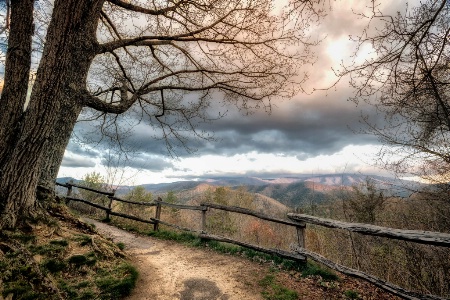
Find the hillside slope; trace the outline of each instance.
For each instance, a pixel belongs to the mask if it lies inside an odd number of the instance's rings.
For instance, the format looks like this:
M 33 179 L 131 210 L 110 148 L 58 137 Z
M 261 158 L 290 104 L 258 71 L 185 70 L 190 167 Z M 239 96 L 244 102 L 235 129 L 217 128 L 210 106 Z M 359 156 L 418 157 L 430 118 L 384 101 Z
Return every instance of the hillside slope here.
M 0 231 L 0 299 L 35 299 L 39 300 L 60 299 L 118 299 L 129 294 L 134 286 L 138 275 L 134 267 L 129 264 L 125 254 L 119 247 L 98 234 L 93 227 L 81 221 L 70 213 L 65 206 L 55 204 L 48 208 L 48 214 L 30 222 L 28 227 L 19 228 L 13 231 L 7 230 Z

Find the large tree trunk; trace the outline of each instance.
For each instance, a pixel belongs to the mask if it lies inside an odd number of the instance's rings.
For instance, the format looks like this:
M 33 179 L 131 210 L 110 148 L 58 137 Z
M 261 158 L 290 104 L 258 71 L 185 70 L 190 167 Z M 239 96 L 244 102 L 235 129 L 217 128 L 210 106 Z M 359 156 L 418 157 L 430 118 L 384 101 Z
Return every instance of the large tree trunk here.
M 7 160 L 12 148 L 7 146 L 13 145 L 17 141 L 20 134 L 20 121 L 23 115 L 28 86 L 31 58 L 31 53 L 33 29 L 33 8 L 34 0 L 27 0 L 23 1 L 12 1 L 11 6 L 11 20 L 10 33 L 8 41 L 8 48 L 5 65 L 5 78 L 4 85 L 0 101 L 0 162 Z
M 70 140 L 70 137 L 78 117 L 82 109 L 82 107 L 78 105 L 73 105 L 62 108 L 63 114 L 61 114 L 56 122 L 56 128 L 58 128 L 51 137 L 46 145 L 42 160 L 38 185 L 39 194 L 38 198 L 46 199 L 54 196 L 55 187 L 55 183 L 63 158 L 67 146 Z M 64 102 L 67 103 L 71 103 L 77 99 L 75 99 Z
M 41 172 L 46 151 L 53 148 L 51 143 L 61 141 L 60 137 L 64 137 L 72 131 L 76 118 L 83 105 L 74 98 L 74 90 L 85 88 L 87 74 L 95 52 L 97 23 L 102 5 L 104 0 L 56 0 L 54 6 L 52 19 L 49 25 L 46 42 L 28 107 L 20 124 L 20 135 L 16 143 L 9 150 L 10 154 L 7 160 L 3 161 L 0 166 L 0 228 L 16 226 L 18 220 L 34 215 L 36 208 L 36 190 Z M 57 145 L 61 148 L 66 145 Z M 64 122 L 65 126 L 59 127 Z

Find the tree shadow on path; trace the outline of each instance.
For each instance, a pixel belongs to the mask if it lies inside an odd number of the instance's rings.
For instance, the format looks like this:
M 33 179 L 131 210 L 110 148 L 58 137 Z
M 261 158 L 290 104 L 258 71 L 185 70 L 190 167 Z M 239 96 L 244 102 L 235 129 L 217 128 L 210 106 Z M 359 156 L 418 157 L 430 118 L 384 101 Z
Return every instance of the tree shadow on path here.
M 204 279 L 197 279 L 189 279 L 184 281 L 185 289 L 181 292 L 181 296 L 180 300 L 228 300 L 229 296 L 225 294 L 222 294 L 221 290 L 217 286 L 214 282 Z

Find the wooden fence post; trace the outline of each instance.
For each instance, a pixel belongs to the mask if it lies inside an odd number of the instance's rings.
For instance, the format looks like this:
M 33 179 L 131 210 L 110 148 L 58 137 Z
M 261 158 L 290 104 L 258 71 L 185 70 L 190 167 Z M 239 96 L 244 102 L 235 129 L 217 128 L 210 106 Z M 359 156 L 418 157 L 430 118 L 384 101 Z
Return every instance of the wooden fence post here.
M 296 226 L 297 233 L 298 245 L 301 248 L 305 248 L 306 246 L 305 239 L 305 235 L 306 223 L 302 222 L 299 222 L 299 226 Z
M 206 233 L 206 213 L 208 209 L 208 207 L 203 205 L 201 205 L 202 207 L 202 220 L 201 229 L 202 233 Z
M 154 225 L 154 231 L 158 231 L 159 229 L 159 222 L 161 214 L 161 204 L 162 200 L 159 196 L 158 199 L 155 201 L 157 205 L 156 204 L 156 208 L 155 219 L 156 219 Z
M 67 192 L 66 197 L 67 197 L 71 197 L 72 191 L 72 185 L 68 184 L 67 182 L 66 184 L 67 188 Z M 70 200 L 69 200 L 66 198 L 66 202 L 65 200 L 66 205 L 69 204 Z
M 105 221 L 108 222 L 110 221 L 110 213 L 112 205 L 114 194 L 115 196 L 115 191 L 117 190 L 113 189 L 112 192 L 114 193 L 110 196 L 107 196 L 109 200 L 109 202 L 108 206 L 109 210 L 104 211 L 106 212 L 106 216 Z

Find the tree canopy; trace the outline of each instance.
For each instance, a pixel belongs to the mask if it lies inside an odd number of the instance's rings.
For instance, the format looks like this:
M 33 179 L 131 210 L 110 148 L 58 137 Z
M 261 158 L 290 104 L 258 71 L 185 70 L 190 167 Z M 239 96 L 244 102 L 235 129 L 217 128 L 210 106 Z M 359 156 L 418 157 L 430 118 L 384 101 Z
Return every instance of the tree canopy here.
M 427 0 L 408 7 L 394 15 L 388 15 L 379 10 L 380 1 L 372 1 L 372 14 L 359 16 L 367 19 L 368 25 L 362 35 L 353 39 L 357 44 L 357 55 L 370 48 L 370 53 L 362 63 L 355 60 L 353 65 L 342 67 L 340 76 L 350 76 L 350 83 L 355 89 L 354 101 L 365 101 L 375 106 L 380 114 L 385 116 L 384 122 L 377 124 L 368 118 L 363 118 L 369 133 L 374 134 L 387 146 L 381 150 L 379 157 L 381 165 L 400 174 L 413 174 L 440 183 L 448 183 L 448 170 L 450 166 L 449 146 L 450 130 L 450 83 L 449 78 L 450 45 L 449 41 L 450 29 L 450 4 L 444 0 Z
M 315 1 L 296 1 L 283 8 L 275 7 L 272 0 L 183 0 L 151 1 L 97 0 L 13 1 L 7 0 L 0 10 L 2 41 L 7 43 L 4 83 L 1 99 L 0 130 L 0 227 L 14 226 L 21 217 L 32 215 L 36 212 L 35 192 L 38 185 L 43 192 L 51 192 L 65 149 L 77 120 L 81 117 L 99 120 L 99 132 L 112 138 L 123 128 L 116 122 L 118 115 L 127 113 L 157 128 L 168 143 L 169 151 L 174 142 L 184 144 L 186 131 L 202 137 L 196 130 L 196 123 L 212 118 L 209 114 L 219 102 L 236 105 L 244 110 L 262 107 L 270 111 L 273 99 L 289 98 L 299 91 L 306 76 L 298 73 L 299 67 L 312 59 L 311 47 L 315 43 L 308 38 L 308 27 L 319 19 L 321 12 L 314 8 Z M 29 77 L 33 72 L 32 87 L 29 92 Z

